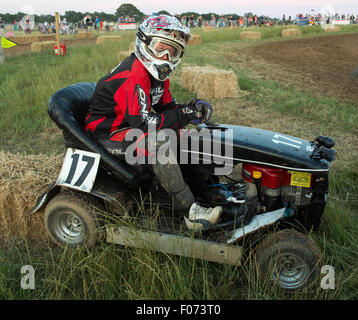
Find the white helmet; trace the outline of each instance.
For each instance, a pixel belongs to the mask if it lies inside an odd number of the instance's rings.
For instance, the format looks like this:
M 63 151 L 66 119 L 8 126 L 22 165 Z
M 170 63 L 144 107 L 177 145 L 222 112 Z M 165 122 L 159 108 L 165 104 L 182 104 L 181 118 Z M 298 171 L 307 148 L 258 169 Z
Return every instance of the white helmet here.
M 155 79 L 162 81 L 166 80 L 178 65 L 184 53 L 186 45 L 191 37 L 190 29 L 182 25 L 177 18 L 166 15 L 160 15 L 147 18 L 139 27 L 137 34 L 135 45 L 135 55 Z M 167 60 L 159 59 L 165 55 L 169 56 Z

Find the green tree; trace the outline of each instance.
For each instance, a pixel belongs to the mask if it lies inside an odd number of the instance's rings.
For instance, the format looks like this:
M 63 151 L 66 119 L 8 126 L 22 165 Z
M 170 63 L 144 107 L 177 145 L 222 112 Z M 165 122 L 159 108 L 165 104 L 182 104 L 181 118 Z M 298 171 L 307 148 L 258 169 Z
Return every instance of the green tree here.
M 255 15 L 251 12 L 247 12 L 249 13 L 245 13 L 244 16 L 247 17 L 253 16 Z
M 186 16 L 190 16 L 194 15 L 195 20 L 200 14 L 199 14 L 195 12 L 185 12 L 180 14 L 181 17 Z
M 129 3 L 124 3 L 118 8 L 117 9 L 115 15 L 116 17 L 127 16 L 132 16 L 134 17 L 136 21 L 140 21 L 143 19 L 144 13 L 143 13 L 133 5 Z
M 212 20 L 211 19 L 213 14 L 217 20 L 220 16 L 218 14 L 214 13 L 208 13 L 206 14 L 202 14 L 203 19 L 206 21 Z
M 157 13 L 167 15 L 171 16 L 171 15 L 168 11 L 162 10 Z
M 84 15 L 83 13 L 74 11 L 65 11 L 65 16 L 67 21 L 70 22 L 75 23 L 81 21 L 83 19 Z

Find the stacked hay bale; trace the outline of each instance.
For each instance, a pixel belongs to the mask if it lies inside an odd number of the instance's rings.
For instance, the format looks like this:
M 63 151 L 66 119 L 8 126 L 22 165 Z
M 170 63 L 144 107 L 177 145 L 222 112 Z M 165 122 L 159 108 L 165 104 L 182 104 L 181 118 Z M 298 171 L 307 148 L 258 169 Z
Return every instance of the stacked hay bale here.
M 338 26 L 332 25 L 328 25 L 330 26 L 326 26 L 325 31 L 326 32 L 337 32 L 341 30 L 342 29 Z
M 119 42 L 121 40 L 121 36 L 117 35 L 118 36 L 99 36 L 96 41 L 96 43 L 97 45 L 105 42 Z
M 240 38 L 244 40 L 248 39 L 255 40 L 261 39 L 261 32 L 247 31 L 243 32 L 240 33 Z
M 208 26 L 204 26 L 203 29 L 204 32 L 216 31 L 216 27 Z
M 282 30 L 282 37 L 290 37 L 297 36 L 301 35 L 301 30 L 300 30 L 296 28 L 289 28 L 291 29 L 286 29 Z
M 43 221 L 43 211 L 30 216 L 28 214 L 35 204 L 38 198 L 46 189 L 47 185 L 57 178 L 58 172 L 59 174 L 64 154 L 50 156 L 42 155 L 28 155 L 16 154 L 0 151 L 0 239 L 8 239 L 14 237 L 21 237 L 43 239 L 47 238 Z
M 118 61 L 120 62 L 127 58 L 128 57 L 134 52 L 130 50 L 128 51 L 119 51 L 117 55 Z
M 200 35 L 193 35 L 191 41 L 190 39 L 187 45 L 200 45 L 201 43 L 201 39 Z
M 25 43 L 29 43 L 47 41 L 54 41 L 56 40 L 56 36 L 53 34 L 54 35 L 49 35 L 31 36 L 12 36 L 8 37 L 8 39 L 15 42 L 19 44 Z
M 129 46 L 129 50 L 127 51 L 119 51 L 117 57 L 119 62 L 123 61 L 125 59 L 133 53 L 134 51 L 135 42 L 131 42 Z
M 94 36 L 93 32 L 80 32 L 77 34 L 77 38 L 80 39 L 89 39 L 94 38 Z
M 31 52 L 41 52 L 46 51 L 53 50 L 54 46 L 56 43 L 56 41 L 46 41 L 42 42 L 35 42 L 31 44 Z
M 231 71 L 221 70 L 211 66 L 200 67 L 198 66 L 184 66 L 181 73 L 181 85 L 190 91 L 196 93 L 199 98 L 208 99 L 233 98 L 238 97 L 239 93 L 238 81 L 236 75 Z

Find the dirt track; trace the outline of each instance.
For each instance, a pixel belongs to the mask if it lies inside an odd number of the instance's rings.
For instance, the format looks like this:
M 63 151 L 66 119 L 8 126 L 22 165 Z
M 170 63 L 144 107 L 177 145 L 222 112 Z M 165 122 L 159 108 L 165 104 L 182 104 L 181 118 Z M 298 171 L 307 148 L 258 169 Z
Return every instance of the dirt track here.
M 347 98 L 358 102 L 358 78 L 354 81 L 350 80 L 350 73 L 354 67 L 358 65 L 358 34 L 341 35 L 327 36 L 289 40 L 260 44 L 250 48 L 251 54 L 264 60 L 271 64 L 277 65 L 281 68 L 298 73 L 303 75 L 303 79 L 316 82 L 326 93 L 341 99 Z

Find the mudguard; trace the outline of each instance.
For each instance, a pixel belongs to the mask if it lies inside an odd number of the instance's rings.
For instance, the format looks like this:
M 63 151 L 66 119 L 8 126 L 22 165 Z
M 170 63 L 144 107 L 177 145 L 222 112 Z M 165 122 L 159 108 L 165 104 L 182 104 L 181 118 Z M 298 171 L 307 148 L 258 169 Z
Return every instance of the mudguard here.
M 29 216 L 37 212 L 44 206 L 55 196 L 59 193 L 62 186 L 58 185 L 58 181 L 56 180 L 49 184 L 47 188 L 47 189 L 38 199 L 35 205 L 29 213 Z M 111 195 L 100 190 L 97 190 L 97 188 L 93 188 L 88 194 L 90 194 L 98 198 L 110 203 L 116 204 L 117 200 L 111 196 Z

